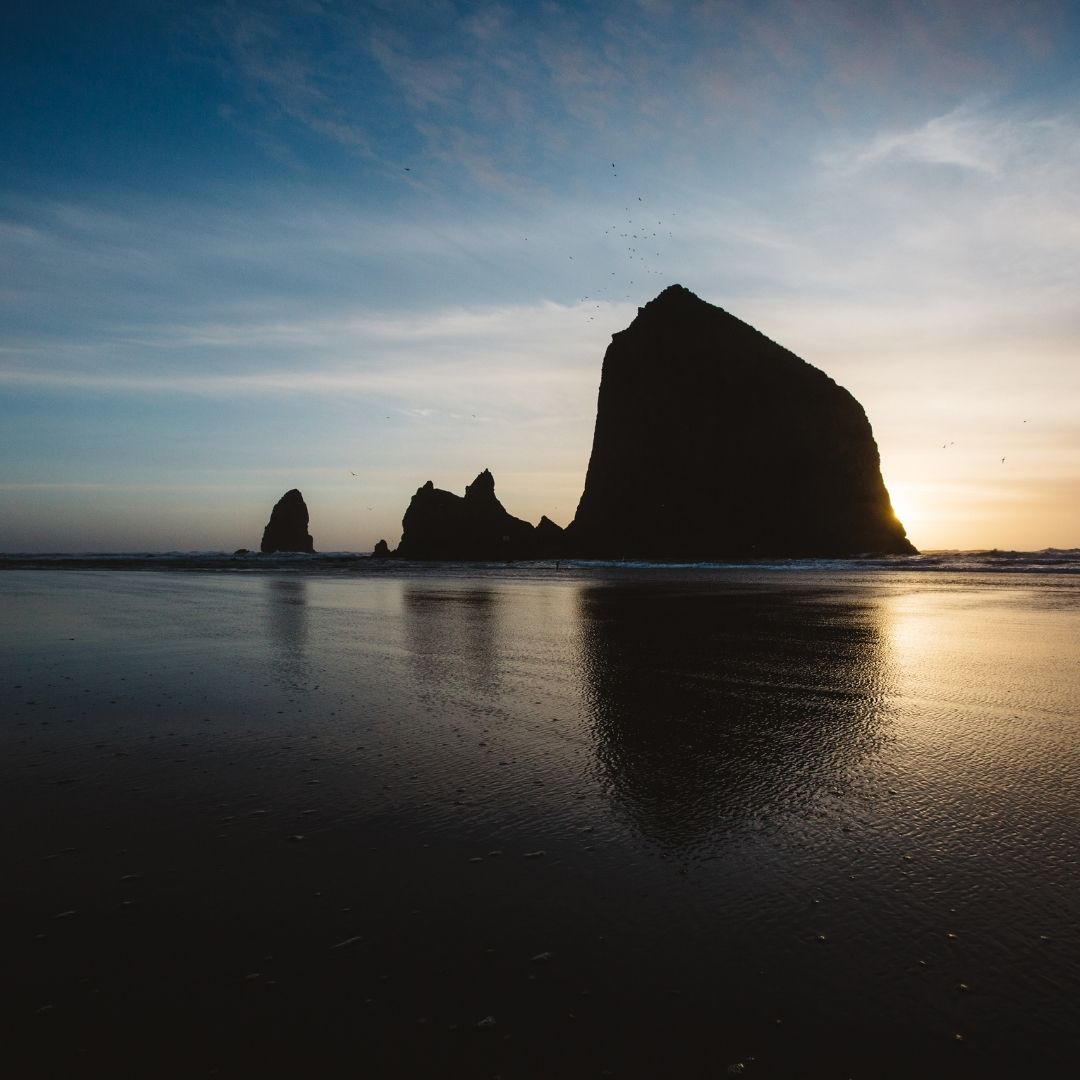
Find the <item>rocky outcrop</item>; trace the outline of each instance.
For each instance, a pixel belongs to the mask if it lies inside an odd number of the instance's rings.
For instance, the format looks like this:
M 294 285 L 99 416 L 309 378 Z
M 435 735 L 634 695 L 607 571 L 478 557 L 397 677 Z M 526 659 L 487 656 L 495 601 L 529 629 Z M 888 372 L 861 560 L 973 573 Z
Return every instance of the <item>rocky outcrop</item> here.
M 562 555 L 565 541 L 565 530 L 552 521 L 544 514 L 535 528 L 534 542 L 539 554 L 536 557 L 553 557 Z
M 380 539 L 376 544 L 371 554 L 372 558 L 385 558 L 390 557 L 391 553 L 386 539 Z
M 614 335 L 603 362 L 594 440 L 584 490 L 573 522 L 566 531 L 567 550 L 578 556 L 699 559 L 852 555 L 862 553 L 914 553 L 881 478 L 878 450 L 866 414 L 852 395 L 823 373 L 726 312 L 674 284 L 640 310 L 629 328 Z
M 284 494 L 274 507 L 269 521 L 264 530 L 260 550 L 264 553 L 288 552 L 314 553 L 313 538 L 308 533 L 309 517 L 307 507 L 299 490 L 293 489 Z
M 562 533 L 558 526 L 550 522 L 540 530 L 508 513 L 496 497 L 493 475 L 484 469 L 466 489 L 464 497 L 436 488 L 430 480 L 415 493 L 403 518 L 403 535 L 395 554 L 410 559 L 463 560 L 498 560 L 536 558 L 549 553 L 542 546 L 554 536 L 552 529 Z

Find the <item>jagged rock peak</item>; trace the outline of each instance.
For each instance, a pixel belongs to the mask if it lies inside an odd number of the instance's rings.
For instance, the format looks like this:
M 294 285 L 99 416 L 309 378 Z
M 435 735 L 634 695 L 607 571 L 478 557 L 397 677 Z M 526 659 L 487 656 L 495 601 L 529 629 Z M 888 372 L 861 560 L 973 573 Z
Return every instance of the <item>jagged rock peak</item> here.
M 394 555 L 407 559 L 474 560 L 501 560 L 548 557 L 563 532 L 544 518 L 540 529 L 509 514 L 495 496 L 494 477 L 486 468 L 466 488 L 464 497 L 436 488 L 430 481 L 416 491 L 404 515 L 402 539 Z
M 260 550 L 264 553 L 289 552 L 314 553 L 313 539 L 308 533 L 309 516 L 307 507 L 299 489 L 291 489 L 285 493 L 273 508 L 270 519 L 264 530 Z
M 485 468 L 465 490 L 465 499 L 476 499 L 495 500 L 495 488 L 493 474 Z

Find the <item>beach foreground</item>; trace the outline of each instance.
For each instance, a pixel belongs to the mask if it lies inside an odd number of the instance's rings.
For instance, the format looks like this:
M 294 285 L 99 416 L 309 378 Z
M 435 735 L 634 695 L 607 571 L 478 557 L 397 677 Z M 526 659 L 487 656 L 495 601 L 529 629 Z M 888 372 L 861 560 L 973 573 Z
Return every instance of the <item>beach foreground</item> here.
M 3 711 L 0 781 L 7 827 L 6 1075 L 513 1077 L 966 1077 L 1071 1075 L 1080 1046 L 1080 678 L 1080 575 L 811 570 L 389 569 L 374 573 L 11 570 L 0 575 Z

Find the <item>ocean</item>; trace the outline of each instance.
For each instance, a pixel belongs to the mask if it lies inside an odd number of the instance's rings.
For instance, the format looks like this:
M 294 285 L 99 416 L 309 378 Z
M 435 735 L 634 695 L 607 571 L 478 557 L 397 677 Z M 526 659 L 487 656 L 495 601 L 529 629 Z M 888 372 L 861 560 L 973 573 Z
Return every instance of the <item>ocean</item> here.
M 0 684 L 5 690 L 0 779 L 6 828 L 4 1041 L 8 1075 L 495 1077 L 1072 1077 L 1080 1040 L 1080 551 L 945 553 L 911 558 L 692 566 L 614 563 L 404 564 L 347 555 L 267 557 L 196 554 L 0 557 Z

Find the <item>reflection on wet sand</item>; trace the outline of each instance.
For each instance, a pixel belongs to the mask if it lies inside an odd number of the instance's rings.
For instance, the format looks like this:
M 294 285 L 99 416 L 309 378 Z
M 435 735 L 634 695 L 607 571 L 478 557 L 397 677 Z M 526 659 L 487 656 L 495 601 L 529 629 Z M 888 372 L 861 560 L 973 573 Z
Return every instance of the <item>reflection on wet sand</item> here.
M 406 586 L 403 593 L 406 632 L 413 661 L 417 667 L 417 677 L 424 685 L 457 689 L 485 696 L 497 695 L 500 691 L 498 656 L 500 652 L 499 610 L 504 595 L 489 587 L 435 589 L 424 586 Z
M 302 577 L 288 578 L 268 578 L 265 582 L 264 598 L 266 603 L 268 638 L 273 650 L 272 670 L 276 679 L 288 690 L 305 688 L 310 682 L 310 667 L 307 650 L 309 629 L 308 622 L 308 582 Z
M 821 792 L 842 787 L 854 768 L 881 743 L 885 672 L 884 608 L 867 598 L 761 590 L 588 587 L 579 596 L 578 657 L 603 780 L 612 798 L 648 838 L 668 846 L 708 845 L 737 825 L 807 810 Z
M 4 585 L 8 709 L 0 784 L 8 797 L 11 930 L 3 1011 L 19 1034 L 4 1047 L 10 1076 L 143 1075 L 169 1046 L 168 1075 L 346 1075 L 470 1077 L 876 1077 L 1065 1077 L 1075 1071 L 1080 964 L 1080 765 L 1075 645 L 1080 636 L 1080 579 L 950 581 L 927 574 L 599 569 L 533 576 L 465 569 L 368 578 L 154 574 L 10 574 Z

